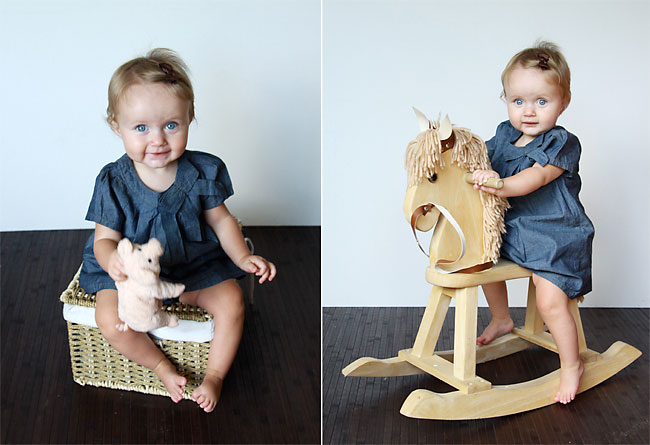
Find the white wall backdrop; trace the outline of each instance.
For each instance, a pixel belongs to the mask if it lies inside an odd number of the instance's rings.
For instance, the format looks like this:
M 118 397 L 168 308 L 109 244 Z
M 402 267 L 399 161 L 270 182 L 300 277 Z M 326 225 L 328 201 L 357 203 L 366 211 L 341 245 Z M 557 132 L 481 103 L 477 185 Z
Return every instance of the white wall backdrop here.
M 104 122 L 107 85 L 114 70 L 122 63 L 155 47 L 174 48 L 189 66 L 195 90 L 197 122 L 192 124 L 188 148 L 214 153 L 227 163 L 236 193 L 226 204 L 247 225 L 320 225 L 320 4 L 319 0 L 227 1 L 114 0 L 110 1 L 58 0 L 3 0 L 0 5 L 0 39 L 3 48 L 0 75 L 2 90 L 0 117 L 5 129 L 0 134 L 1 165 L 0 170 L 1 208 L 0 231 L 85 228 L 94 227 L 84 219 L 96 176 L 102 166 L 124 154 L 121 142 Z
M 586 297 L 585 306 L 648 307 L 649 177 L 649 5 L 648 1 L 558 1 L 536 2 L 502 1 L 373 1 L 325 0 L 323 6 L 323 277 L 323 306 L 425 306 L 430 289 L 423 275 L 429 260 L 419 251 L 401 209 L 407 182 L 403 165 L 406 144 L 417 135 L 418 125 L 410 106 L 416 106 L 433 118 L 440 112 L 448 113 L 453 123 L 468 127 L 485 139 L 491 138 L 498 123 L 507 119 L 506 106 L 500 99 L 500 74 L 511 56 L 541 37 L 560 44 L 572 70 L 572 102 L 558 122 L 580 138 L 582 145 L 581 174 L 583 181 L 581 199 L 596 228 L 593 257 L 593 292 Z M 519 280 L 510 285 L 511 306 L 525 306 L 526 283 Z

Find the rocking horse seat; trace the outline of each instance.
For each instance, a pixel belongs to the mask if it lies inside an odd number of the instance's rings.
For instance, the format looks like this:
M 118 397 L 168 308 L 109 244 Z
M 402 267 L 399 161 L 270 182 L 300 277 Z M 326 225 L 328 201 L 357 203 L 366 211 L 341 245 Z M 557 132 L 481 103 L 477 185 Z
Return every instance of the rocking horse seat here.
M 479 272 L 471 273 L 456 273 L 448 274 L 439 272 L 435 267 L 427 267 L 425 277 L 428 282 L 435 285 L 448 288 L 459 288 L 479 285 L 519 278 L 531 277 L 531 272 L 523 268 L 508 260 L 501 258 L 497 263 L 490 268 Z

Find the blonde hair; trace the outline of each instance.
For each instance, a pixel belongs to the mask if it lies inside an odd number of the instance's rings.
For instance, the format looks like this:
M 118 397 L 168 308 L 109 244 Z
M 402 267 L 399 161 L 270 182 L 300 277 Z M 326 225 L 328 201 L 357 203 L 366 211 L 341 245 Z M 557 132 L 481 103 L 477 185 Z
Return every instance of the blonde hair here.
M 164 48 L 154 48 L 144 56 L 133 59 L 120 66 L 114 73 L 109 83 L 108 92 L 107 122 L 112 125 L 116 120 L 119 101 L 130 86 L 140 83 L 166 83 L 170 89 L 182 99 L 189 101 L 190 105 L 189 111 L 190 115 L 190 121 L 194 119 L 194 95 L 193 88 L 188 75 L 189 68 L 174 51 Z
M 570 102 L 571 98 L 570 83 L 570 70 L 567 62 L 557 45 L 551 42 L 538 40 L 533 47 L 527 48 L 519 52 L 510 59 L 502 74 L 501 78 L 503 89 L 501 97 L 505 98 L 506 94 L 505 87 L 508 75 L 517 67 L 532 68 L 536 68 L 541 70 L 551 79 L 556 82 L 560 90 L 565 109 Z

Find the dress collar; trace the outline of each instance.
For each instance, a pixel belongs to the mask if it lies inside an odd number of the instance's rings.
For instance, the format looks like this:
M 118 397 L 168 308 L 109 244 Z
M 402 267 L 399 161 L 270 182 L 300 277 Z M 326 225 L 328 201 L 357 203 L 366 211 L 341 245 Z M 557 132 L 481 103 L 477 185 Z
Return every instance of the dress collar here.
M 552 129 L 539 135 L 522 147 L 514 145 L 517 140 L 522 136 L 523 132 L 513 127 L 510 121 L 506 121 L 507 127 L 506 139 L 509 144 L 516 149 L 530 150 L 539 147 L 543 145 L 547 135 Z
M 160 203 L 167 207 L 181 195 L 184 197 L 193 186 L 199 176 L 199 172 L 188 159 L 190 155 L 188 151 L 185 151 L 178 160 L 177 171 L 174 181 L 168 189 L 162 192 L 156 192 L 148 188 L 138 176 L 131 159 L 125 153 L 117 162 L 128 188 L 136 193 L 152 205 L 156 206 Z

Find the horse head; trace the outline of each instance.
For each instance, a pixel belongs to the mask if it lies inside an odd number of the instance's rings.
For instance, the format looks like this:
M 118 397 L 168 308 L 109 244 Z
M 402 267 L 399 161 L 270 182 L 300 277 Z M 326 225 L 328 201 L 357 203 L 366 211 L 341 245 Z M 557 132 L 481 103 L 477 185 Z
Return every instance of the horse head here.
M 403 209 L 406 218 L 415 230 L 426 231 L 434 229 L 429 249 L 430 265 L 444 272 L 472 270 L 476 266 L 489 265 L 498 259 L 501 240 L 501 235 L 504 231 L 503 215 L 508 205 L 505 199 L 475 189 L 465 181 L 466 173 L 479 169 L 490 169 L 485 143 L 468 129 L 453 126 L 447 116 L 441 121 L 432 122 L 419 110 L 415 109 L 421 132 L 408 144 L 405 165 L 407 171 L 408 183 Z

